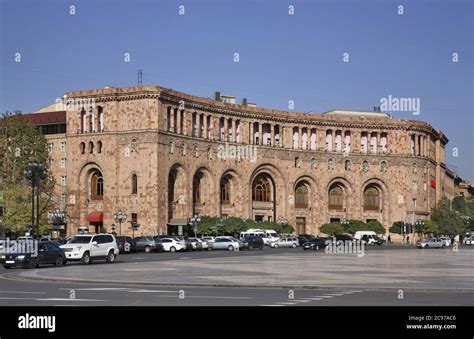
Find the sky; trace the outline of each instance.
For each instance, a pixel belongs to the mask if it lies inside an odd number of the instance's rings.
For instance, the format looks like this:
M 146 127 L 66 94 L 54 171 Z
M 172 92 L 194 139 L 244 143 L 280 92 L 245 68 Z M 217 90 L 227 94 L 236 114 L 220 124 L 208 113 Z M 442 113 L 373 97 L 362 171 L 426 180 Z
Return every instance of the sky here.
M 422 120 L 443 131 L 449 139 L 446 161 L 462 178 L 474 181 L 474 144 L 472 139 L 474 128 L 474 2 L 469 0 L 434 1 L 336 0 L 291 1 L 271 0 L 195 0 L 191 1 L 129 0 L 62 1 L 56 0 L 0 0 L 0 112 L 19 110 L 25 113 L 34 111 L 51 103 L 68 91 L 94 89 L 106 86 L 121 87 L 137 85 L 137 70 L 143 69 L 143 85 L 156 85 L 203 97 L 212 97 L 214 91 L 246 98 L 262 107 L 288 110 L 288 101 L 293 100 L 295 111 L 320 113 L 334 109 L 372 110 L 374 106 L 379 106 L 382 98 L 417 98 L 420 103 L 420 113 L 391 111 L 395 118 Z M 295 9 L 291 16 L 289 5 Z

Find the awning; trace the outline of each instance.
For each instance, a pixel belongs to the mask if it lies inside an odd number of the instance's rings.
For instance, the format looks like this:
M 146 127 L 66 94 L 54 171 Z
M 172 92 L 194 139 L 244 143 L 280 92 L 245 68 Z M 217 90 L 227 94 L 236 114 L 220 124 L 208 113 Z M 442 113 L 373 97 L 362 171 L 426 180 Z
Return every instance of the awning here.
M 173 218 L 166 224 L 169 226 L 183 226 L 188 225 L 188 219 L 179 219 Z
M 103 222 L 103 213 L 101 212 L 92 212 L 94 213 L 90 213 L 87 217 L 87 221 L 90 222 Z

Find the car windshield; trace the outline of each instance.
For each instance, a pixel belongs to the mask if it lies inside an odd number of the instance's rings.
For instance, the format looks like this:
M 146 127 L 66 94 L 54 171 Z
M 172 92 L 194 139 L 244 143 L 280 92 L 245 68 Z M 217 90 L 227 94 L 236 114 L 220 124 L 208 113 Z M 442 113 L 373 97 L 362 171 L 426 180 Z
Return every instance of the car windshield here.
M 79 243 L 83 244 L 85 243 L 89 243 L 92 237 L 90 236 L 82 236 L 80 237 L 73 237 L 70 241 L 69 243 L 74 244 Z

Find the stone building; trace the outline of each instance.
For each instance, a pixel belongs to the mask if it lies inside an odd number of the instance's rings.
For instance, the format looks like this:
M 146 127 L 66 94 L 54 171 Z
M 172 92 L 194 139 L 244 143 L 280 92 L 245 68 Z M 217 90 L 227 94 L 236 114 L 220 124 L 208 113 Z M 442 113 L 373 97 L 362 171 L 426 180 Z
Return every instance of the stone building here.
M 388 229 L 393 222 L 410 218 L 414 220 L 429 218 L 431 208 L 445 193 L 445 189 L 454 187 L 452 176 L 446 174 L 445 157 L 446 136 L 425 122 L 412 120 L 397 120 L 386 113 L 336 110 L 320 114 L 301 113 L 261 108 L 243 101 L 241 105 L 222 101 L 219 94 L 213 99 L 197 97 L 157 86 L 143 86 L 124 88 L 110 88 L 66 93 L 63 102 L 35 114 L 62 115 L 66 128 L 65 133 L 48 134 L 52 164 L 50 168 L 58 183 L 58 196 L 67 212 L 67 234 L 76 234 L 80 227 L 109 231 L 114 223 L 118 234 L 131 234 L 129 220 L 141 225 L 137 233 L 153 235 L 176 231 L 176 226 L 183 225 L 194 215 L 233 216 L 292 224 L 298 233 L 319 234 L 319 227 L 324 223 L 349 219 L 378 220 Z M 127 213 L 127 220 L 119 226 L 113 215 L 119 211 Z

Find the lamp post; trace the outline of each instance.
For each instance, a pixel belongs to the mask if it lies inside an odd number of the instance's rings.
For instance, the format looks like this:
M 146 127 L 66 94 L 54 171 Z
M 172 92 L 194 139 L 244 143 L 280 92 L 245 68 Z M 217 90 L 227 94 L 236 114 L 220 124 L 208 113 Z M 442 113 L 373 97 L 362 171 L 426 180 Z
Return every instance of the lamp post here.
M 50 215 L 53 221 L 53 225 L 55 226 L 64 225 L 66 216 L 66 212 L 58 208 L 57 208 L 50 212 Z M 59 229 L 55 229 L 55 231 L 59 233 L 59 237 L 60 236 L 60 232 Z
M 34 230 L 34 237 L 37 237 L 40 219 L 40 191 L 39 187 L 42 180 L 46 178 L 45 171 L 43 165 L 35 161 L 31 161 L 33 162 L 29 162 L 24 171 L 24 174 L 27 180 L 31 182 L 32 192 L 32 200 L 31 198 L 32 206 L 32 214 L 31 212 L 32 227 Z M 36 194 L 36 224 L 35 221 L 35 192 Z
M 114 214 L 114 220 L 119 223 L 119 236 L 121 236 L 121 224 L 126 221 L 127 217 L 126 213 L 125 213 L 120 210 L 118 212 Z
M 117 226 L 113 223 L 112 223 L 111 227 L 112 231 L 112 234 L 116 235 L 115 231 L 116 227 Z
M 194 217 L 190 218 L 190 223 L 193 227 L 194 236 L 197 237 L 197 233 L 201 220 L 201 218 L 199 216 L 195 215 Z

